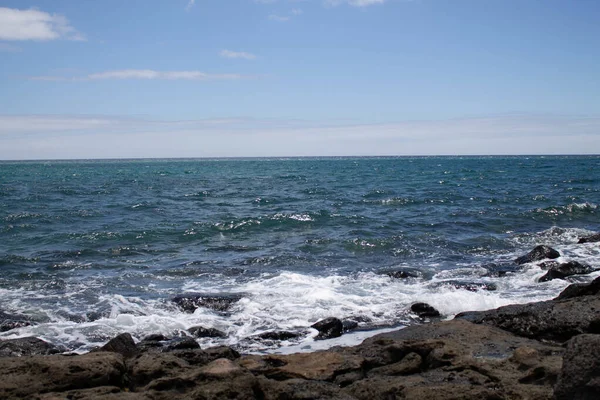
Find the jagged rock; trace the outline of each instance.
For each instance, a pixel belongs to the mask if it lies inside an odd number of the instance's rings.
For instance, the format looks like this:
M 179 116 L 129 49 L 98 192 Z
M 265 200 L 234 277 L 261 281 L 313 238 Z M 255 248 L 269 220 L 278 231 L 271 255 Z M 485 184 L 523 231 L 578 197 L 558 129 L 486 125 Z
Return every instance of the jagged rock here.
M 348 332 L 355 329 L 359 326 L 358 322 L 352 319 L 344 319 L 346 320 L 342 320 L 343 332 Z
M 139 351 L 133 339 L 129 333 L 122 333 L 109 341 L 103 346 L 94 351 L 113 352 L 118 353 L 127 358 L 135 356 Z
M 431 286 L 435 287 L 450 286 L 459 289 L 463 289 L 468 291 L 475 292 L 481 290 L 489 291 L 493 291 L 497 290 L 497 286 L 493 283 L 479 282 L 475 282 L 455 281 L 449 280 L 451 281 L 442 281 Z
M 555 261 L 546 261 L 539 264 L 537 265 L 543 270 L 548 270 L 552 268 L 558 267 L 560 264 L 559 262 Z
M 555 279 L 563 279 L 569 276 L 576 275 L 588 274 L 596 270 L 587 264 L 583 264 L 576 261 L 569 261 L 569 262 L 560 264 L 556 266 L 552 266 L 545 275 L 539 278 L 539 282 L 544 282 L 549 281 Z
M 145 336 L 142 340 L 142 342 L 150 342 L 165 341 L 170 339 L 168 338 L 162 334 L 151 334 L 147 336 Z
M 36 394 L 48 392 L 62 392 L 70 390 L 106 386 L 125 387 L 125 367 L 122 356 L 116 353 L 98 352 L 77 356 L 62 356 L 58 355 L 9 358 L 0 358 L 0 371 L 2 371 L 2 379 L 0 379 L 0 398 L 5 399 L 31 398 Z
M 578 244 L 589 243 L 600 242 L 600 233 L 598 233 L 585 237 L 583 237 L 578 240 Z
M 287 331 L 269 331 L 271 332 L 266 332 L 259 334 L 254 337 L 256 337 L 263 340 L 267 340 L 280 341 L 293 339 L 301 336 L 301 334 L 299 333 Z
M 488 271 L 484 276 L 487 277 L 504 277 L 511 273 L 517 272 L 522 268 L 509 263 L 495 264 L 497 263 L 490 263 L 492 264 L 487 264 L 480 266 Z
M 5 332 L 16 328 L 33 325 L 27 316 L 11 314 L 1 311 L 0 312 L 0 332 Z
M 320 340 L 338 337 L 342 335 L 343 329 L 343 323 L 338 318 L 330 317 L 317 322 L 310 327 L 318 330 L 319 334 L 315 338 L 316 340 Z
M 426 303 L 416 303 L 412 305 L 411 306 L 411 311 L 420 317 L 423 318 L 435 317 L 439 317 L 440 315 L 439 311 L 437 310 L 433 307 Z
M 560 253 L 556 250 L 548 246 L 540 245 L 535 247 L 532 251 L 527 254 L 516 259 L 515 263 L 519 265 L 536 261 L 547 259 L 555 259 L 560 257 Z
M 404 268 L 398 270 L 386 272 L 387 275 L 393 278 L 398 279 L 418 278 L 422 278 L 423 277 L 423 273 L 416 269 L 412 269 Z
M 185 361 L 191 365 L 203 365 L 220 358 L 225 358 L 231 360 L 235 360 L 240 358 L 240 354 L 235 350 L 226 346 L 217 346 L 219 347 L 214 347 L 203 350 L 197 348 L 195 349 L 174 350 L 169 353 Z
M 163 377 L 173 377 L 188 372 L 191 368 L 189 364 L 184 360 L 172 354 L 150 353 L 145 353 L 140 355 L 128 363 L 128 373 L 130 377 L 130 386 L 134 389 L 145 386 L 153 380 Z
M 595 295 L 600 293 L 600 276 L 589 283 L 584 283 L 572 284 L 563 290 L 555 300 L 561 300 L 579 297 L 582 296 Z
M 570 340 L 567 345 L 563 360 L 563 365 L 554 392 L 554 400 L 590 399 L 600 399 L 600 335 L 585 334 L 577 336 Z
M 208 337 L 213 338 L 226 338 L 227 334 L 221 331 L 214 328 L 206 328 L 201 326 L 198 326 L 187 329 L 189 330 L 187 331 L 195 337 L 200 338 Z
M 164 347 L 164 351 L 180 350 L 195 349 L 199 349 L 200 345 L 193 338 L 189 337 L 181 337 L 179 338 L 175 338 L 167 342 Z
M 12 339 L 0 341 L 0 357 L 14 357 L 38 355 L 44 355 L 55 354 L 65 351 L 45 341 L 35 337 L 23 337 L 25 338 Z
M 171 300 L 180 307 L 183 311 L 193 313 L 197 308 L 202 307 L 221 312 L 228 311 L 233 304 L 241 299 L 243 295 L 237 294 L 216 294 L 194 293 L 186 293 L 175 297 Z

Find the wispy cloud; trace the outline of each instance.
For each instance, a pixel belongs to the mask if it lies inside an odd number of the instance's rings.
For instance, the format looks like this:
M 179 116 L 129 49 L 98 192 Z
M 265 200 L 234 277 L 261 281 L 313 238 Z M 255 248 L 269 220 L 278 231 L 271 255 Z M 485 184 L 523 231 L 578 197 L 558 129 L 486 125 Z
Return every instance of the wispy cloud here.
M 224 49 L 219 54 L 221 57 L 233 59 L 243 59 L 252 60 L 256 59 L 256 55 L 250 53 L 244 52 L 240 52 L 232 51 Z
M 195 4 L 195 0 L 189 0 L 187 4 L 185 10 L 186 8 L 186 11 L 192 10 L 191 9 Z
M 269 20 L 280 22 L 286 22 L 290 20 L 290 17 L 288 16 L 283 16 L 274 14 L 270 14 L 268 17 Z
M 382 4 L 386 2 L 388 0 L 325 0 L 325 4 L 329 6 L 336 6 L 342 4 L 348 4 L 355 7 L 364 7 L 373 5 L 378 4 Z
M 31 9 L 24 10 L 0 7 L 0 40 L 23 41 L 27 40 L 44 41 L 63 39 L 79 41 L 86 40 L 84 35 L 71 26 L 67 18 L 58 14 L 52 14 L 31 8 Z
M 127 69 L 123 70 L 117 70 L 94 73 L 83 76 L 36 76 L 28 77 L 27 80 L 46 81 L 82 81 L 105 80 L 184 80 L 205 81 L 228 80 L 235 80 L 249 77 L 250 76 L 239 74 L 216 74 L 193 70 L 187 71 L 160 71 L 148 69 Z

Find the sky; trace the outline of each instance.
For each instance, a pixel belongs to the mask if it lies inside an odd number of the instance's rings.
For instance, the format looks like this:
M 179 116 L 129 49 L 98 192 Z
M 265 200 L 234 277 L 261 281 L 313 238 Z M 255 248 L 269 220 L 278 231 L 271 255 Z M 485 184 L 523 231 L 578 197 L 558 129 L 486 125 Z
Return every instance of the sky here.
M 537 154 L 600 154 L 600 0 L 4 0 L 0 0 L 0 160 L 105 158 L 402 155 Z

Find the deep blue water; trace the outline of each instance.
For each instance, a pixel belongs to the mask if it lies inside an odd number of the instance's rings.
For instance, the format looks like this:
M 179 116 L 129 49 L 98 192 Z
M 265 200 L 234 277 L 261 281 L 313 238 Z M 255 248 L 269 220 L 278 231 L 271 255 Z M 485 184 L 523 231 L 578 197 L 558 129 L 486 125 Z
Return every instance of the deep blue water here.
M 217 326 L 230 334 L 227 344 L 236 344 L 249 335 L 269 329 L 297 329 L 333 312 L 343 317 L 363 315 L 376 326 L 396 326 L 412 322 L 405 307 L 412 302 L 426 300 L 450 314 L 460 311 L 554 296 L 566 282 L 535 283 L 541 272 L 533 268 L 515 272 L 513 277 L 495 279 L 499 291 L 475 293 L 433 285 L 448 280 L 487 281 L 485 265 L 506 263 L 540 243 L 560 248 L 565 257 L 597 264 L 598 248 L 592 245 L 574 247 L 577 237 L 599 230 L 600 156 L 514 157 L 432 157 L 64 161 L 0 162 L 0 310 L 28 315 L 41 324 L 8 332 L 4 336 L 36 335 L 80 350 L 101 342 L 116 332 L 130 331 L 137 337 L 156 332 L 170 333 L 197 324 Z M 190 291 L 241 293 L 245 296 L 229 316 L 202 311 L 192 315 L 183 314 L 168 301 L 174 294 Z M 401 283 L 381 273 L 399 268 L 413 268 L 426 272 L 422 280 Z M 104 316 L 92 322 L 90 312 Z

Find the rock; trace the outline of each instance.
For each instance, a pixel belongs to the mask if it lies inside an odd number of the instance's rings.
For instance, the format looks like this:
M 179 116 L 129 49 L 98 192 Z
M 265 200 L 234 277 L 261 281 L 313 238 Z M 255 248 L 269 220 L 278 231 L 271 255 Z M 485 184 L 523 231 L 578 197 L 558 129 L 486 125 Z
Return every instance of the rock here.
M 578 244 L 589 243 L 600 242 L 600 233 L 598 233 L 585 237 L 583 237 L 578 240 Z
M 476 292 L 480 290 L 493 291 L 497 290 L 497 286 L 493 283 L 479 282 L 475 282 L 455 281 L 449 280 L 451 281 L 442 281 L 431 286 L 435 287 L 450 286 L 458 289 L 462 289 L 473 292 Z
M 441 316 L 438 310 L 426 303 L 416 303 L 411 306 L 411 311 L 417 315 L 422 318 L 437 317 Z
M 555 279 L 563 279 L 569 276 L 573 275 L 577 275 L 588 274 L 596 270 L 587 264 L 583 264 L 576 261 L 571 261 L 569 262 L 560 264 L 557 266 L 552 266 L 545 275 L 538 279 L 539 282 L 544 282 L 549 281 Z
M 512 273 L 518 272 L 521 268 L 510 263 L 504 263 L 500 264 L 493 263 L 487 264 L 480 266 L 488 271 L 484 276 L 487 277 L 504 277 Z
M 185 361 L 191 365 L 203 365 L 220 358 L 226 358 L 230 360 L 237 360 L 241 355 L 235 350 L 226 346 L 219 346 L 202 350 L 198 348 L 194 349 L 173 350 L 169 353 Z
M 133 339 L 129 333 L 122 333 L 109 341 L 103 346 L 94 351 L 113 352 L 118 353 L 122 355 L 123 357 L 128 358 L 135 356 L 139 351 Z
M 129 362 L 128 373 L 130 377 L 130 388 L 135 389 L 145 386 L 153 380 L 163 377 L 173 377 L 188 372 L 191 368 L 188 363 L 184 360 L 171 354 L 151 353 L 144 353 Z
M 164 347 L 164 351 L 182 350 L 193 349 L 199 349 L 200 345 L 193 338 L 189 337 L 182 337 L 180 338 L 175 338 L 167 342 Z
M 563 290 L 555 300 L 561 300 L 579 297 L 581 296 L 596 295 L 600 292 L 600 276 L 591 282 L 587 283 L 572 284 Z
M 150 334 L 142 339 L 142 342 L 150 342 L 165 341 L 170 339 L 168 338 L 162 334 Z
M 297 338 L 301 336 L 301 334 L 295 332 L 285 331 L 269 331 L 271 332 L 266 332 L 256 335 L 257 338 L 264 340 L 283 341 Z
M 404 268 L 406 269 L 401 269 L 393 271 L 386 272 L 387 275 L 395 279 L 421 278 L 423 277 L 423 273 L 420 271 L 416 269 L 410 269 Z
M 57 347 L 47 342 L 35 337 L 23 337 L 25 338 L 12 339 L 0 341 L 0 357 L 16 357 L 38 355 L 47 355 L 60 353 L 64 350 Z
M 537 265 L 543 270 L 548 270 L 552 268 L 558 267 L 560 264 L 559 262 L 555 261 L 546 261 L 539 264 Z
M 6 399 L 33 398 L 33 395 L 48 392 L 62 392 L 70 390 L 106 386 L 125 387 L 125 367 L 122 356 L 115 353 L 101 352 L 69 357 L 59 355 L 10 358 L 0 358 L 0 371 L 2 371 L 2 379 L 0 379 L 0 398 Z
M 233 303 L 239 301 L 243 296 L 239 294 L 215 294 L 193 293 L 187 293 L 173 297 L 172 301 L 180 307 L 183 311 L 193 313 L 197 308 L 202 307 L 221 312 L 225 312 L 229 310 Z
M 532 251 L 527 254 L 516 259 L 515 263 L 519 265 L 545 259 L 555 259 L 560 257 L 560 253 L 556 250 L 548 246 L 540 245 L 535 247 Z
M 315 339 L 320 340 L 338 337 L 342 335 L 343 329 L 343 323 L 337 318 L 333 317 L 329 317 L 311 325 L 312 328 L 317 329 L 319 333 Z
M 563 360 L 563 365 L 554 392 L 554 400 L 589 399 L 600 399 L 600 335 L 595 335 L 587 334 L 577 336 L 570 340 L 567 345 Z
M 207 328 L 200 326 L 196 326 L 188 329 L 188 332 L 195 337 L 200 338 L 208 337 L 213 338 L 226 338 L 227 334 L 221 331 L 214 328 Z
M 33 325 L 32 324 L 28 317 L 21 315 L 10 314 L 0 311 L 0 332 L 5 332 L 14 329 L 27 326 Z
M 342 320 L 343 332 L 348 332 L 352 330 L 357 329 L 359 325 L 357 321 L 350 319 L 344 319 L 346 320 Z
M 600 296 L 583 296 L 581 297 L 524 304 L 504 306 L 494 310 L 460 313 L 454 318 L 467 320 L 474 323 L 492 325 L 518 335 L 539 340 L 546 340 L 564 342 L 576 335 L 593 332 L 598 328 L 594 325 L 600 318 Z

